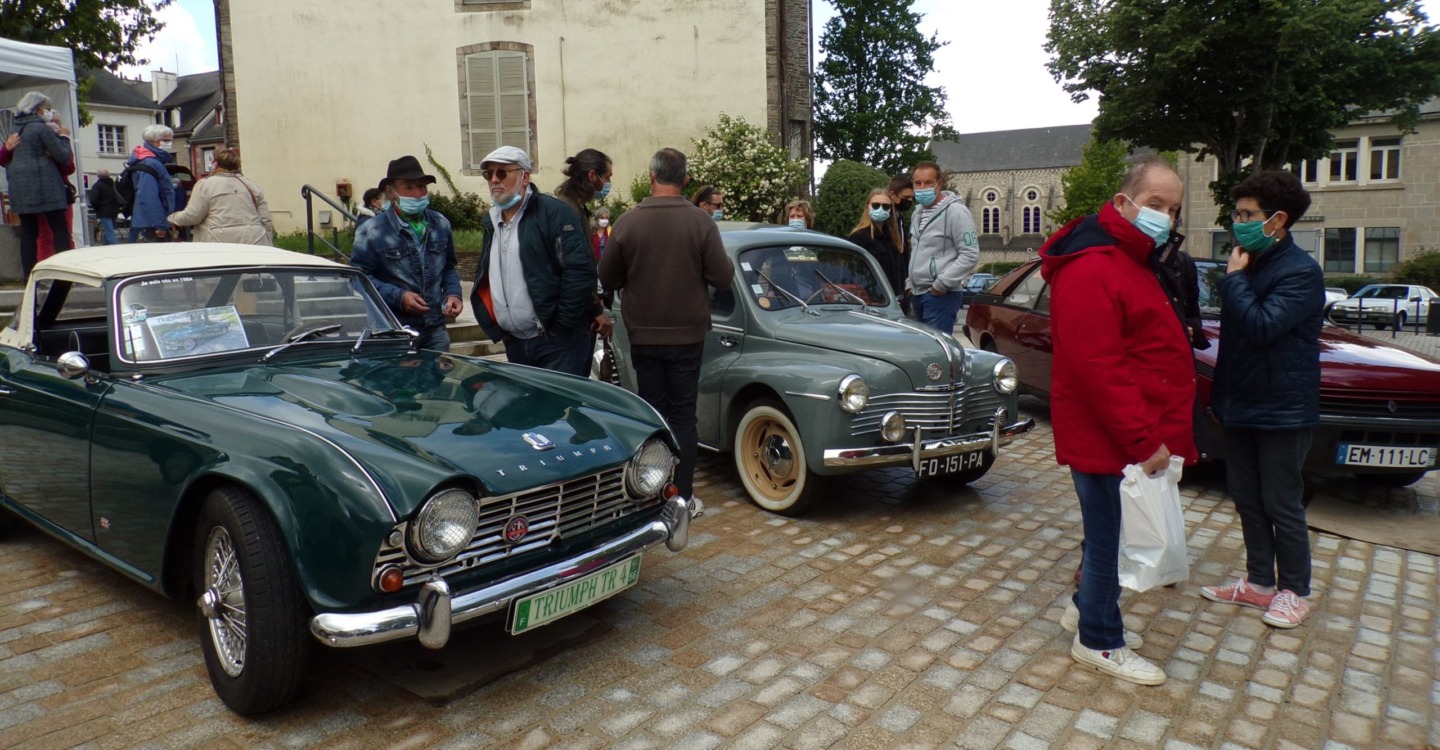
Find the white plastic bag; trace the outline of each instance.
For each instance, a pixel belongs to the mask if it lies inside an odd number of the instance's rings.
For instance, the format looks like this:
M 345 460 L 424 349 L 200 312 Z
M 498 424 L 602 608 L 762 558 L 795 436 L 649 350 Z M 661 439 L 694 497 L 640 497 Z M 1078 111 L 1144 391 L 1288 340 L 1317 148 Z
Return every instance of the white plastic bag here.
M 1177 483 L 1183 472 L 1184 458 L 1172 455 L 1168 469 L 1154 476 L 1149 476 L 1137 465 L 1126 465 L 1120 487 L 1121 503 L 1121 528 L 1119 556 L 1119 581 L 1121 586 L 1139 592 L 1189 579 L 1189 571 L 1184 522 Z

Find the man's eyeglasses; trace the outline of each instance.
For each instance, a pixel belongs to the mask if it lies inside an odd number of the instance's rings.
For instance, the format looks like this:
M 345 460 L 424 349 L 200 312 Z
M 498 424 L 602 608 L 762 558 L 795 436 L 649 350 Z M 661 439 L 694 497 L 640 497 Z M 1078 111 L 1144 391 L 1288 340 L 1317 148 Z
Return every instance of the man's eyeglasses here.
M 1230 217 L 1233 223 L 1242 223 L 1254 220 L 1268 220 L 1269 216 L 1273 212 L 1263 209 L 1259 209 L 1258 211 L 1242 210 L 1234 210 L 1230 213 Z
M 870 208 L 876 210 L 890 210 L 894 204 L 888 203 L 870 202 Z
M 498 168 L 494 169 L 483 169 L 480 174 L 487 182 L 493 179 L 506 180 L 512 174 L 517 172 L 524 171 L 517 168 Z

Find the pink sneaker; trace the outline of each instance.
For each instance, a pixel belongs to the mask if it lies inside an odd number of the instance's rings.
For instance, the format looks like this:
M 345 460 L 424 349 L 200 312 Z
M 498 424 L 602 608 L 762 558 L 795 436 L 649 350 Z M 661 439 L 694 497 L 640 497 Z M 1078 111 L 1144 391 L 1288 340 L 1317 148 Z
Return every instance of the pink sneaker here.
M 1251 588 L 1247 581 L 1242 578 L 1221 586 L 1207 586 L 1199 588 L 1201 595 L 1212 601 L 1223 603 L 1231 603 L 1263 610 L 1269 610 L 1277 594 L 1263 594 Z
M 1299 626 L 1308 615 L 1311 610 L 1306 600 L 1289 590 L 1280 590 L 1274 597 L 1262 618 L 1264 622 L 1278 628 L 1288 629 Z

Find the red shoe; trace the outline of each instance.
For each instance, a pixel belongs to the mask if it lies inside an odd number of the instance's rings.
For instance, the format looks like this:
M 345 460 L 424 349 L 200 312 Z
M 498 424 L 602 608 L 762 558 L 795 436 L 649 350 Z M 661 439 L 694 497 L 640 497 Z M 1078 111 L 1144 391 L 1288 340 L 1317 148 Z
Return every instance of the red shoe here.
M 1223 586 L 1209 586 L 1201 587 L 1200 592 L 1205 598 L 1215 602 L 1236 604 L 1268 611 L 1277 594 L 1263 594 L 1252 588 L 1245 579 L 1238 579 Z

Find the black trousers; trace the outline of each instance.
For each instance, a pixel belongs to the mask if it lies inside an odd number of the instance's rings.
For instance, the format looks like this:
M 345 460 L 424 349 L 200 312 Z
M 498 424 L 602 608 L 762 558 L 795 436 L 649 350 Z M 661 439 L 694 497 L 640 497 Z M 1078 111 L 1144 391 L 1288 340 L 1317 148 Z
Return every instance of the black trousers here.
M 39 222 L 43 219 L 48 223 L 52 234 L 54 251 L 57 253 L 71 249 L 71 233 L 65 219 L 66 209 L 61 209 L 40 213 L 19 214 L 21 229 L 20 253 L 23 275 L 27 279 L 37 262 L 37 247 L 40 228 Z
M 680 454 L 674 480 L 682 497 L 691 499 L 698 443 L 698 425 L 697 410 L 699 377 L 704 346 L 703 342 L 689 345 L 631 345 L 630 352 L 640 396 L 654 407 L 665 418 L 679 445 Z
M 1226 427 L 1224 431 L 1227 486 L 1241 520 L 1247 560 L 1247 579 L 1252 584 L 1289 590 L 1302 597 L 1310 595 L 1311 561 L 1303 499 L 1304 489 L 1302 469 L 1312 441 L 1312 430 L 1257 430 Z

